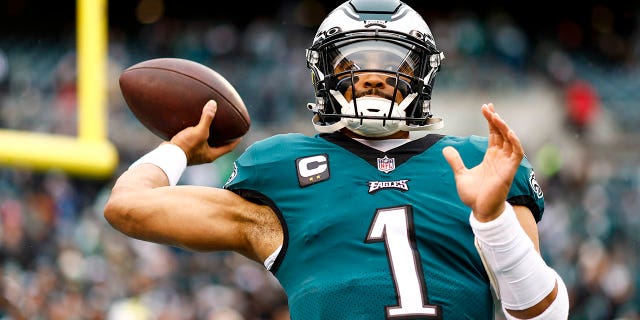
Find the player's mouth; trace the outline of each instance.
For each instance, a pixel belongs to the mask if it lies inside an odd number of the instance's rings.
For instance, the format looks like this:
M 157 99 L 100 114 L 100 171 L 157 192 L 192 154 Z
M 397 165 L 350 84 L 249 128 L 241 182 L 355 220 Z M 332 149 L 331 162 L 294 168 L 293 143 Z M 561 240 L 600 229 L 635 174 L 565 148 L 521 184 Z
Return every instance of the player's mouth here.
M 393 95 L 375 88 L 371 89 L 370 89 L 362 91 L 356 93 L 356 98 L 367 97 L 378 97 L 390 100 L 392 100 L 393 96 L 391 96 Z

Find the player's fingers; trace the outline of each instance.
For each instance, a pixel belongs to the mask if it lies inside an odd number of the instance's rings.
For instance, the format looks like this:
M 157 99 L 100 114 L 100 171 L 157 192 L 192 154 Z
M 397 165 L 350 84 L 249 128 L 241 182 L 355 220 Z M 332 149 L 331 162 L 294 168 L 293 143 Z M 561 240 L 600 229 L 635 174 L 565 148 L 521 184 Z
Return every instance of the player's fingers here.
M 512 151 L 517 157 L 521 157 L 524 156 L 524 149 L 518 137 L 513 130 L 509 130 L 509 140 L 512 146 Z
M 490 129 L 489 142 L 490 146 L 496 146 L 500 148 L 502 153 L 508 156 L 515 156 L 519 158 L 524 155 L 524 151 L 519 139 L 513 130 L 508 125 L 504 119 L 495 111 L 495 106 L 491 103 L 483 105 L 483 113 L 487 119 Z
M 508 140 L 509 133 L 511 130 L 508 125 L 506 121 L 496 112 L 494 107 L 492 103 L 485 104 L 486 108 L 482 110 L 490 113 L 486 116 L 491 115 L 491 119 L 489 120 L 491 128 L 495 130 L 495 132 L 499 134 L 504 140 Z
M 496 120 L 495 125 L 497 129 L 503 137 L 504 141 L 503 146 L 503 152 L 507 154 L 514 155 L 517 157 L 522 157 L 524 154 L 524 150 L 521 143 L 519 139 L 515 133 L 508 125 L 505 120 L 498 116 Z
M 519 139 L 515 133 L 508 125 L 505 120 L 498 116 L 498 118 L 495 125 L 501 134 L 505 142 L 505 152 L 511 153 L 512 152 L 520 153 L 522 147 Z
M 489 129 L 489 136 L 488 134 L 489 142 L 489 147 L 493 146 L 502 147 L 504 139 L 499 129 L 496 125 L 496 121 L 499 117 L 494 108 L 492 104 L 483 104 L 481 110 L 487 122 Z
M 446 146 L 442 151 L 445 158 L 454 172 L 454 175 L 457 175 L 463 172 L 466 168 L 458 151 L 454 148 L 450 146 Z
M 496 131 L 496 134 L 501 142 L 500 146 L 505 153 L 511 153 L 512 149 L 512 141 L 509 139 L 511 130 L 508 126 L 506 122 L 496 113 L 494 116 L 494 120 L 493 124 Z
M 491 120 L 493 116 L 493 114 L 496 114 L 496 111 L 492 103 L 486 103 L 481 106 L 481 111 L 488 122 L 491 122 Z
M 209 131 L 209 127 L 211 124 L 216 113 L 217 109 L 217 104 L 214 100 L 210 100 L 204 105 L 200 120 L 196 128 L 200 130 L 204 130 Z

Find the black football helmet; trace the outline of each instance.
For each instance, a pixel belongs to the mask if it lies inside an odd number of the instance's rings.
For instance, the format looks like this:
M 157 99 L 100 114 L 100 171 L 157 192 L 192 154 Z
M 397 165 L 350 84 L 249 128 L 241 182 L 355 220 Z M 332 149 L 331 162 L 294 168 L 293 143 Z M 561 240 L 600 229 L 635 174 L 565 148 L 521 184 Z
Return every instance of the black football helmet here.
M 311 70 L 316 99 L 315 103 L 309 103 L 308 108 L 314 113 L 313 124 L 318 132 L 331 132 L 346 128 L 362 136 L 381 137 L 400 131 L 429 130 L 443 128 L 442 119 L 433 117 L 430 107 L 431 94 L 435 76 L 445 55 L 437 49 L 433 36 L 427 24 L 415 10 L 399 0 L 349 0 L 333 10 L 320 25 L 311 47 L 306 50 L 307 67 Z M 393 88 L 393 94 L 387 97 L 361 96 L 356 95 L 354 84 L 367 74 L 375 74 Z M 356 98 L 349 101 L 344 95 Z

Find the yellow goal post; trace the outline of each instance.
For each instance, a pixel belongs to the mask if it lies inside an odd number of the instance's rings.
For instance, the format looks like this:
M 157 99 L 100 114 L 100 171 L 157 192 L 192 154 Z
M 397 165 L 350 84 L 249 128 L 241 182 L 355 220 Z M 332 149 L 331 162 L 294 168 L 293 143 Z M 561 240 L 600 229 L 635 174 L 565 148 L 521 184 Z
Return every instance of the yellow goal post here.
M 76 36 L 78 77 L 77 81 L 78 97 L 77 103 L 78 113 L 77 123 L 78 129 L 78 136 L 70 136 L 4 129 L 0 129 L 0 166 L 22 167 L 36 171 L 60 170 L 72 175 L 96 178 L 109 178 L 118 164 L 118 152 L 108 138 L 107 85 L 107 61 L 108 57 L 107 38 L 107 0 L 76 0 Z

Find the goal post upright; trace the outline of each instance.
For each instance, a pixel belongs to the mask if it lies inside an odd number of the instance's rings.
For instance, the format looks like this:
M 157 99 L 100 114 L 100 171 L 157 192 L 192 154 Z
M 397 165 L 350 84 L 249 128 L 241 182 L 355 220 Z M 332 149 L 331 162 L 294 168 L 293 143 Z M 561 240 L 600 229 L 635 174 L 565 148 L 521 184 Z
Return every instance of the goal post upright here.
M 118 163 L 118 153 L 115 147 L 108 139 L 107 84 L 107 61 L 108 57 L 107 38 L 107 0 L 76 0 L 76 24 L 77 68 L 78 72 L 77 85 L 77 136 L 71 136 L 24 131 L 0 129 L 0 166 L 8 166 L 21 167 L 39 171 L 58 170 L 74 175 L 98 178 L 107 178 L 112 174 Z

